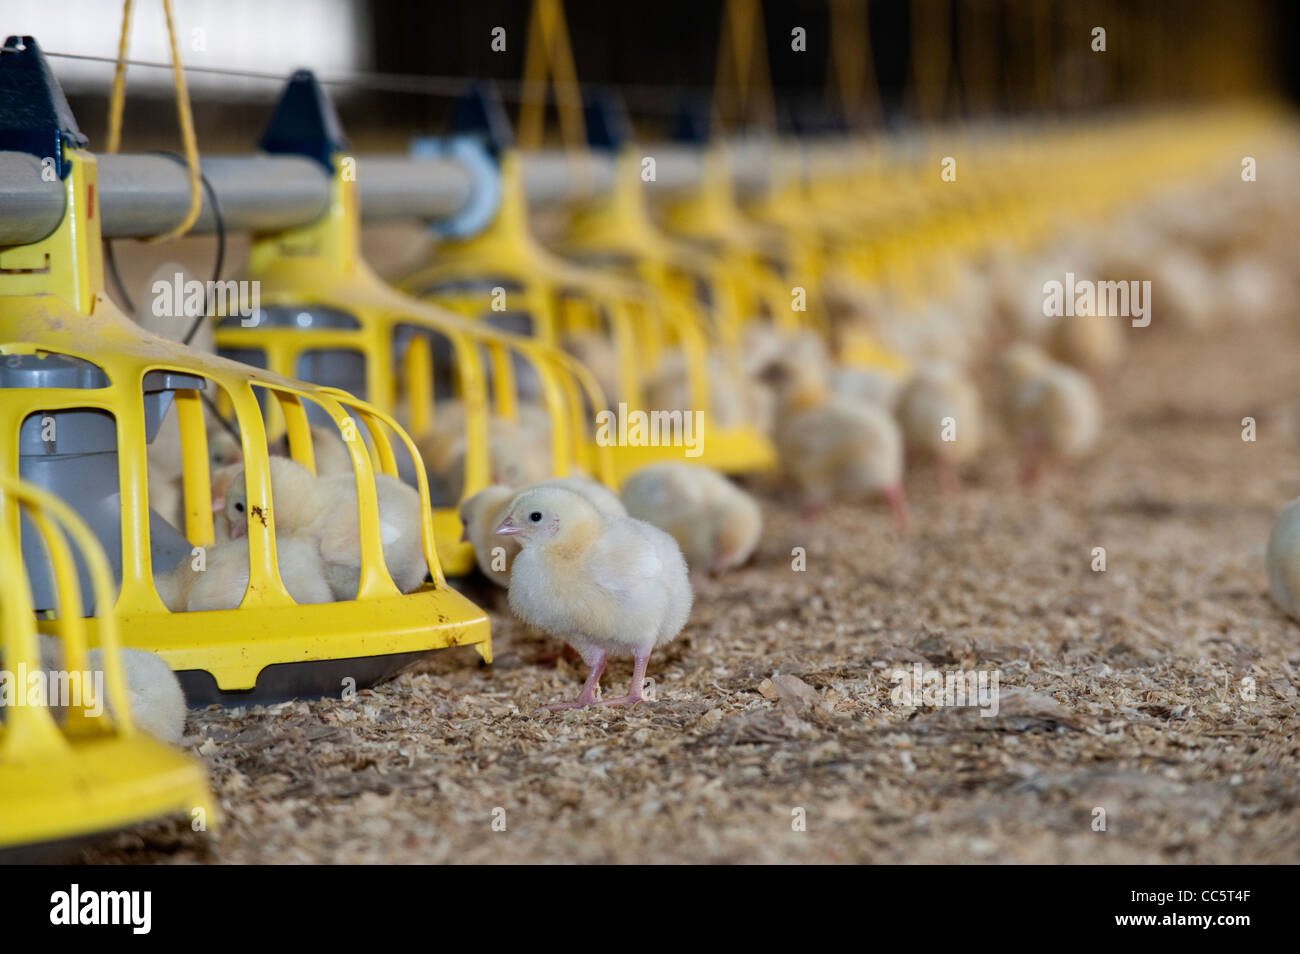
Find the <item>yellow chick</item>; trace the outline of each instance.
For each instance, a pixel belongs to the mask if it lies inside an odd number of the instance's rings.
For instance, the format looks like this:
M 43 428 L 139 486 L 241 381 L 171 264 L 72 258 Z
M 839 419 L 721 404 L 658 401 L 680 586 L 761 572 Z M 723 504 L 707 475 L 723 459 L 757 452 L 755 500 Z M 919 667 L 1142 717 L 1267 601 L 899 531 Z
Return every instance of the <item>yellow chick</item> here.
M 543 479 L 552 473 L 552 454 L 548 416 L 544 410 L 532 405 L 521 405 L 517 419 L 512 421 L 495 415 L 489 416 L 488 431 L 489 481 L 510 486 L 523 486 Z M 455 503 L 463 496 L 465 459 L 468 446 L 463 409 L 458 402 L 448 402 L 435 419 L 435 430 L 417 440 L 417 446 L 430 478 L 430 491 L 436 503 Z
M 1264 256 L 1257 254 L 1238 254 L 1222 265 L 1216 275 L 1217 289 L 1217 312 L 1222 316 L 1253 323 L 1275 316 L 1289 299 L 1280 276 Z
M 755 550 L 762 530 L 762 515 L 757 501 L 717 471 L 707 467 L 677 462 L 667 462 L 640 468 L 627 479 L 620 492 L 629 516 L 651 523 L 668 533 L 677 541 L 690 568 L 719 573 L 744 564 Z
M 618 357 L 612 338 L 604 333 L 583 330 L 564 333 L 560 339 L 560 347 L 582 363 L 592 374 L 600 387 L 607 402 L 616 404 L 621 390 Z
M 770 424 L 771 411 L 770 402 L 765 399 L 765 390 L 743 374 L 740 361 L 733 369 L 719 354 L 709 354 L 705 360 L 705 379 L 707 383 L 708 425 L 720 428 L 732 428 L 751 425 L 765 430 Z M 666 353 L 655 371 L 645 383 L 644 396 L 647 409 L 690 412 L 699 406 L 690 386 L 689 366 L 684 354 L 677 349 Z
M 651 651 L 678 636 L 690 615 L 693 597 L 685 561 L 674 538 L 651 524 L 627 516 L 603 515 L 582 495 L 560 487 L 530 488 L 514 498 L 496 532 L 516 539 L 521 547 L 510 572 L 509 603 L 517 617 L 569 642 L 591 669 L 578 700 L 544 707 L 551 712 L 594 705 L 617 706 L 635 704 L 643 699 L 645 674 Z M 596 691 L 609 654 L 630 654 L 635 662 L 630 692 L 622 698 L 597 700 Z
M 1266 559 L 1270 594 L 1279 608 L 1294 619 L 1300 620 L 1300 498 L 1288 504 L 1282 511 L 1272 529 L 1267 546 Z
M 195 559 L 187 556 L 169 571 L 156 577 L 155 585 L 160 597 L 172 612 L 236 609 L 242 601 L 249 582 L 249 562 L 246 542 L 217 543 L 205 550 L 202 569 L 195 569 Z M 299 604 L 331 602 L 333 598 L 318 550 L 309 542 L 289 536 L 277 536 L 276 545 L 279 572 L 289 594 Z
M 478 566 L 484 575 L 503 588 L 508 587 L 510 567 L 520 547 L 515 539 L 495 537 L 495 529 L 504 517 L 507 505 L 521 491 L 496 483 L 463 500 L 458 511 L 462 526 L 461 540 L 472 544 Z M 541 481 L 531 487 L 558 487 L 571 490 L 582 495 L 603 515 L 626 515 L 627 511 L 617 495 L 601 484 L 587 478 L 574 476 Z
M 956 366 L 942 362 L 930 362 L 918 368 L 901 391 L 897 404 L 896 412 L 907 447 L 933 458 L 938 464 L 941 483 L 949 489 L 958 486 L 957 466 L 969 462 L 979 451 L 983 437 L 983 415 L 978 391 L 968 377 Z
M 350 452 L 337 427 L 330 425 L 315 425 L 310 428 L 316 474 L 321 477 L 348 475 L 354 475 L 354 467 Z
M 1075 460 L 1092 450 L 1101 434 L 1101 407 L 1095 388 L 1086 376 L 1071 368 L 1054 362 L 1035 346 L 1021 342 L 1011 346 L 1003 356 L 1000 369 L 1003 381 L 1004 409 L 1009 430 L 1023 446 L 1023 479 L 1027 483 L 1036 482 L 1044 459 Z
M 1052 319 L 1046 345 L 1054 358 L 1096 377 L 1113 367 L 1122 360 L 1126 345 L 1123 329 L 1127 326 L 1126 318 L 1102 314 L 1085 316 L 1057 317 Z
M 889 504 L 900 528 L 907 524 L 903 484 L 903 441 L 898 425 L 886 410 L 870 403 L 857 404 L 831 395 L 818 369 L 802 361 L 783 358 L 769 365 L 763 378 L 777 390 L 778 411 L 774 437 L 783 471 L 789 476 L 804 500 L 806 514 L 811 514 L 830 503 L 881 495 Z
M 353 600 L 359 587 L 361 562 L 358 508 L 355 474 L 318 478 L 290 458 L 269 457 L 274 521 L 278 535 L 297 537 L 314 545 L 325 568 L 325 578 L 335 599 Z M 384 561 L 396 587 L 405 594 L 419 587 L 428 572 L 424 558 L 419 493 L 390 475 L 376 473 L 375 478 Z M 227 494 L 224 510 L 233 540 L 246 536 L 249 517 L 244 477 L 242 473 L 233 480 Z
M 1215 320 L 1216 290 L 1214 277 L 1203 257 L 1190 249 L 1171 246 L 1159 254 L 1149 267 L 1152 275 L 1152 320 L 1194 331 L 1202 331 L 1208 328 Z
M 177 677 L 165 661 L 154 653 L 136 649 L 125 648 L 118 651 L 126 680 L 127 705 L 136 727 L 158 740 L 171 744 L 178 744 L 183 736 L 187 710 L 184 694 Z M 93 671 L 103 671 L 103 650 L 96 648 L 87 652 L 87 663 Z M 106 701 L 106 708 L 112 713 L 111 701 Z
M 151 652 L 123 647 L 117 653 L 126 682 L 127 705 L 136 728 L 161 741 L 177 745 L 183 736 L 187 710 L 184 694 L 176 675 L 162 658 Z M 41 633 L 39 637 L 42 666 L 48 671 L 61 669 L 63 656 L 62 641 Z M 92 648 L 85 654 L 88 671 L 102 675 L 104 669 L 102 648 Z M 66 711 L 60 707 L 54 713 L 60 723 L 66 718 Z M 103 703 L 107 712 L 112 715 L 112 701 L 105 697 Z

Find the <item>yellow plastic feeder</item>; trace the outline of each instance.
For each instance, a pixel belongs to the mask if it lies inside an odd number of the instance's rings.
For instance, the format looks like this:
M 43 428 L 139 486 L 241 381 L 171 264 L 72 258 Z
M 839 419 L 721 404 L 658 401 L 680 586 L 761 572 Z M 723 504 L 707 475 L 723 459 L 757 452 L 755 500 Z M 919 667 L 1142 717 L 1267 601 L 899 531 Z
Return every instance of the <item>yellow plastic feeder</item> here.
M 68 454 L 97 450 L 113 456 L 84 453 L 87 473 L 109 460 L 108 486 L 88 486 L 72 504 L 96 526 L 120 582 L 115 604 L 123 645 L 156 652 L 179 674 L 189 702 L 270 700 L 341 691 L 348 677 L 360 688 L 391 674 L 432 649 L 471 644 L 487 662 L 492 658 L 487 614 L 447 584 L 437 555 L 427 482 L 422 467 L 416 471 L 428 581 L 412 593 L 399 593 L 384 564 L 374 473 L 397 474 L 394 441 L 414 458 L 415 445 L 390 414 L 351 395 L 208 355 L 151 335 L 127 319 L 103 293 L 95 156 L 72 143 L 84 142 L 55 85 L 64 130 L 59 153 L 66 212 L 58 228 L 39 242 L 0 249 L 0 368 L 29 376 L 22 386 L 0 388 L 0 474 L 11 477 L 30 472 L 48 475 L 49 459 L 64 453 L 65 418 L 74 442 Z M 318 407 L 340 430 L 356 473 L 361 567 L 356 599 L 309 605 L 296 605 L 279 577 L 263 403 L 287 434 L 290 456 L 311 470 L 315 463 L 306 406 Z M 213 381 L 240 431 L 249 511 L 268 518 L 250 521 L 247 539 L 250 579 L 238 609 L 170 613 L 154 586 L 154 573 L 214 542 L 211 482 L 201 388 Z M 159 379 L 172 386 L 183 451 L 184 537 L 150 509 L 146 450 L 151 426 L 157 425 Z M 76 434 L 83 424 L 102 438 L 106 426 L 108 447 L 78 447 Z M 85 621 L 92 641 L 100 640 L 101 619 Z M 41 453 L 19 453 L 29 441 L 48 441 Z
M 106 558 L 90 528 L 68 505 L 50 493 L 5 475 L 0 477 L 0 653 L 9 682 L 0 722 L 0 859 L 26 861 L 53 858 L 61 845 L 159 818 L 181 815 L 210 829 L 219 822 L 217 806 L 208 792 L 203 766 L 190 757 L 142 733 L 133 724 L 127 703 L 126 684 L 118 652 L 120 630 L 113 609 L 113 578 Z M 23 515 L 48 556 L 59 601 L 58 617 L 40 624 L 62 643 L 61 683 L 69 692 L 69 698 L 54 698 L 54 679 L 38 699 L 29 698 L 29 680 L 17 676 L 43 671 L 29 581 L 19 545 L 19 517 Z M 82 616 L 82 593 L 73 552 L 87 565 L 97 617 L 92 620 Z M 94 697 L 95 678 L 88 679 L 87 651 L 94 646 L 101 649 L 104 697 Z M 63 706 L 61 720 L 51 706 Z

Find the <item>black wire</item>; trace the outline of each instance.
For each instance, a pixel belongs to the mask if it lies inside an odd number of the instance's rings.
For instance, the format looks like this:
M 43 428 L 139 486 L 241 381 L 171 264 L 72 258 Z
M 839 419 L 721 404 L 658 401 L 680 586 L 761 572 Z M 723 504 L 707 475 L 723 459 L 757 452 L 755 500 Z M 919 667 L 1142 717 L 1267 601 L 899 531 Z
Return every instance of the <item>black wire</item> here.
M 212 210 L 217 240 L 217 249 L 212 278 L 205 293 L 203 313 L 198 316 L 180 342 L 187 347 L 204 321 L 212 316 L 212 297 L 223 270 L 226 250 L 226 233 L 224 220 L 216 194 L 204 172 L 200 168 L 199 176 Z M 135 307 L 120 276 L 114 253 L 113 240 L 104 238 L 105 258 L 114 287 L 131 314 L 135 315 Z M 242 440 L 240 432 L 222 415 L 205 390 L 200 389 L 200 396 L 206 406 L 229 434 L 238 442 Z M 170 150 L 157 150 L 153 153 L 169 158 L 188 168 L 188 163 L 184 156 Z
M 217 249 L 212 279 L 208 286 L 212 286 L 219 280 L 223 269 L 226 249 L 226 237 L 225 224 L 215 192 L 205 174 L 199 169 L 200 180 L 212 209 L 217 240 Z M 135 315 L 135 306 L 122 281 L 115 258 L 113 240 L 106 237 L 103 241 L 105 248 L 105 260 L 109 268 L 109 274 L 116 291 L 123 301 L 129 314 Z M 188 345 L 192 340 L 204 318 L 211 316 L 211 295 L 215 288 L 209 287 L 205 295 L 204 313 L 198 317 L 180 343 Z M 188 167 L 186 159 L 178 153 L 166 150 L 155 150 L 154 154 L 166 157 Z
M 215 289 L 215 283 L 219 281 L 224 265 L 226 242 L 225 224 L 215 192 L 203 171 L 199 169 L 200 181 L 208 197 L 214 219 L 217 242 L 217 250 L 212 279 L 209 283 L 204 301 L 204 313 L 198 316 L 182 340 L 182 344 L 189 345 L 204 319 L 211 317 L 212 295 Z M 185 157 L 175 152 L 166 150 L 156 150 L 155 154 L 171 158 L 188 169 L 188 163 Z
M 108 266 L 109 275 L 117 293 L 124 303 L 128 313 L 134 316 L 136 312 L 135 305 L 127 292 L 120 276 L 115 258 L 112 238 L 103 238 L 105 262 Z

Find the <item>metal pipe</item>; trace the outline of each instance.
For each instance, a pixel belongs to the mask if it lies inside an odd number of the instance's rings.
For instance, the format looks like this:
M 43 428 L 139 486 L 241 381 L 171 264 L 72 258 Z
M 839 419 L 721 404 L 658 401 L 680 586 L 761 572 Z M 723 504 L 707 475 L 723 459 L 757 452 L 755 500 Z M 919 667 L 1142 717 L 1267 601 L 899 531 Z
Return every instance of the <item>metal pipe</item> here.
M 41 162 L 33 155 L 27 153 L 0 151 L 0 246 L 28 244 L 42 239 L 57 227 L 64 214 L 65 197 L 59 180 L 47 181 L 41 177 Z
M 287 156 L 259 156 L 255 157 L 213 157 L 202 159 L 201 167 L 218 198 L 224 225 L 232 231 L 257 231 L 308 224 L 324 214 L 328 201 L 328 186 L 323 169 L 309 159 Z M 102 230 L 105 238 L 142 237 L 164 233 L 182 221 L 189 206 L 189 183 L 184 165 L 159 155 L 105 155 L 97 157 Z M 205 190 L 202 211 L 192 231 L 206 233 L 215 230 L 215 219 Z
M 470 173 L 462 164 L 453 159 L 439 158 L 414 158 L 402 156 L 363 156 L 356 159 L 361 214 L 364 221 L 384 221 L 406 219 L 434 220 L 451 216 L 460 211 L 469 200 L 472 186 Z
M 265 231 L 303 225 L 316 220 L 327 208 L 329 184 L 324 170 L 312 160 L 296 156 L 260 155 L 204 158 L 201 166 L 218 198 L 224 223 L 230 231 Z M 356 173 L 363 221 L 436 220 L 451 217 L 467 205 L 474 184 L 464 164 L 448 157 L 366 156 L 356 158 Z M 106 238 L 144 237 L 164 233 L 182 220 L 190 202 L 185 167 L 164 155 L 97 155 L 101 227 Z M 0 245 L 26 244 L 41 239 L 56 228 L 63 215 L 64 198 L 60 183 L 44 181 L 39 160 L 25 153 L 0 152 Z M 593 153 L 580 163 L 562 151 L 540 151 L 525 157 L 524 182 L 530 204 L 546 205 L 609 191 L 614 177 L 613 159 L 608 154 Z M 699 182 L 701 162 L 698 150 L 667 143 L 642 146 L 641 155 L 656 158 L 656 177 L 646 185 L 656 194 L 680 190 Z M 731 163 L 738 189 L 751 189 L 768 175 L 767 145 L 745 145 L 734 151 Z M 192 231 L 206 234 L 216 227 L 206 192 L 203 209 Z

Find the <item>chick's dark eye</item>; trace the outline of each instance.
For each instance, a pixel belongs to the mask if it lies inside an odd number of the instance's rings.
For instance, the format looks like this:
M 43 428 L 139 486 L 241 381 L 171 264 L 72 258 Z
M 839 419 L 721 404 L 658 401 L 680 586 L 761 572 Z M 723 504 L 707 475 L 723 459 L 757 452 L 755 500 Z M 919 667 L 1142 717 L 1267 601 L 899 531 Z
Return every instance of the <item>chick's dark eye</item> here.
M 529 513 L 529 518 L 532 522 L 536 523 L 541 521 L 542 517 L 542 513 L 537 511 Z
M 236 502 L 235 507 L 236 511 L 243 513 L 245 508 L 243 502 Z

